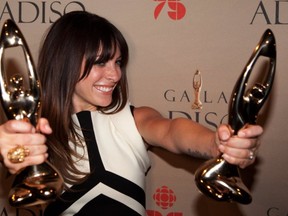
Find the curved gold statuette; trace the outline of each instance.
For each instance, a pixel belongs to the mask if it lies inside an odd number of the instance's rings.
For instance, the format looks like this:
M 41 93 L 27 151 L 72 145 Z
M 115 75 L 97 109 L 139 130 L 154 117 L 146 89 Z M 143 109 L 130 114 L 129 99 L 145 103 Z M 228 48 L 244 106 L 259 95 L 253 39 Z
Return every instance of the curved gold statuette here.
M 0 74 L 0 93 L 3 109 L 8 119 L 12 119 L 29 121 L 35 127 L 40 116 L 41 104 L 41 88 L 30 52 L 26 42 L 21 32 L 15 23 L 9 19 L 3 24 L 0 41 L 0 59 L 1 63 Z M 63 178 L 49 162 L 44 162 L 43 164 L 31 166 L 28 167 L 15 176 L 15 179 L 9 195 L 9 202 L 11 206 L 15 207 L 30 206 L 48 202 L 53 200 L 62 192 L 63 184 Z M 11 48 L 14 47 L 22 47 L 23 50 L 28 71 L 27 78 L 29 84 L 25 87 L 24 83 L 25 77 L 15 73 L 15 75 L 7 81 L 7 76 L 4 70 L 4 57 L 5 49 Z M 13 151 L 11 154 L 15 162 L 22 162 L 29 153 L 30 152 L 25 152 L 25 148 L 20 146 L 16 150 L 23 150 L 22 157 L 24 158 L 17 158 L 17 151 Z
M 255 124 L 259 113 L 271 90 L 274 78 L 276 67 L 276 44 L 273 32 L 269 29 L 267 29 L 260 40 L 234 87 L 230 101 L 229 112 L 229 124 L 232 128 L 235 135 L 246 123 Z M 225 161 L 220 154 L 216 159 L 209 160 L 196 170 L 195 177 L 195 181 L 197 186 L 202 193 L 209 197 L 219 201 L 237 202 L 243 204 L 248 204 L 252 202 L 252 196 L 240 177 L 238 166 L 232 165 Z M 255 83 L 250 89 L 246 89 L 251 72 L 256 62 L 260 56 L 267 57 L 269 60 L 269 67 L 266 74 L 260 74 L 260 77 L 264 78 L 264 83 Z

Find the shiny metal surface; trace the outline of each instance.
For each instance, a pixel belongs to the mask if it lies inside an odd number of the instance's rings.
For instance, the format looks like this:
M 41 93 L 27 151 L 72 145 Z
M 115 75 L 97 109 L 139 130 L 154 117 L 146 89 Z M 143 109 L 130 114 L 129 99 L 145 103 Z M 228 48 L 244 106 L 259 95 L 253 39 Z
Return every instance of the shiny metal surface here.
M 272 87 L 276 68 L 276 42 L 273 32 L 269 29 L 267 29 L 262 36 L 253 53 L 235 85 L 230 99 L 229 114 L 229 124 L 232 128 L 235 135 L 246 123 L 255 124 L 260 110 L 268 97 Z M 250 192 L 244 184 L 240 176 L 238 166 L 232 165 L 225 161 L 220 154 L 216 159 L 209 160 L 196 170 L 195 181 L 197 186 L 202 193 L 209 197 L 219 201 L 237 202 L 243 204 L 248 204 L 252 202 L 252 197 Z M 260 74 L 260 76 L 265 78 L 264 83 L 255 83 L 251 88 L 246 90 L 249 77 L 256 62 L 260 56 L 267 57 L 269 60 L 269 66 L 267 74 Z
M 1 100 L 4 111 L 8 119 L 12 119 L 29 121 L 35 127 L 40 116 L 41 108 L 41 88 L 30 52 L 26 42 L 20 30 L 12 20 L 7 20 L 4 24 L 2 28 L 0 40 L 0 59 L 1 63 L 0 74 L 0 80 Z M 18 207 L 35 205 L 51 201 L 57 197 L 62 191 L 63 183 L 63 179 L 54 167 L 47 162 L 40 165 L 31 166 L 24 169 L 20 174 L 16 175 L 14 183 L 9 196 L 9 202 L 11 206 Z M 23 50 L 28 71 L 28 81 L 29 85 L 26 89 L 23 82 L 24 77 L 20 75 L 16 74 L 7 82 L 7 78 L 6 71 L 4 71 L 4 57 L 5 49 L 20 46 Z

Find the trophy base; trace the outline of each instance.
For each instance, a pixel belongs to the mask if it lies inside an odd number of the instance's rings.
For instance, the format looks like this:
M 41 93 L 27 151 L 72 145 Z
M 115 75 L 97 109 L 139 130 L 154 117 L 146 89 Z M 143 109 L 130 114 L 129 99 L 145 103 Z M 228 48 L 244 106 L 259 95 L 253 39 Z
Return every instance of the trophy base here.
M 241 179 L 239 173 L 238 167 L 230 164 L 225 161 L 221 156 L 216 159 L 207 161 L 203 166 L 198 169 L 195 174 L 195 181 L 198 188 L 202 193 L 211 198 L 217 201 L 236 202 L 243 204 L 249 204 L 253 201 L 249 191 Z
M 61 176 L 49 165 L 47 163 L 43 163 L 43 164 L 35 166 L 31 166 L 26 168 L 20 173 L 16 177 L 12 188 L 9 195 L 9 202 L 12 207 L 32 206 L 47 203 L 55 200 L 62 191 L 63 185 L 63 180 Z

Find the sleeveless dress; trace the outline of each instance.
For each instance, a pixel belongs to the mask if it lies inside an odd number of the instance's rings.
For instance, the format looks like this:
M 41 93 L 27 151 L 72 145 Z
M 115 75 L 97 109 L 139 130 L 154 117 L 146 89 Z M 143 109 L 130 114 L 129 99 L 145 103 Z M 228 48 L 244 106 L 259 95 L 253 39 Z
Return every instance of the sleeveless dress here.
M 85 138 L 86 148 L 77 150 L 84 154 L 85 160 L 76 162 L 78 168 L 84 171 L 89 171 L 91 174 L 87 180 L 80 184 L 71 186 L 72 191 L 66 191 L 61 195 L 61 199 L 57 200 L 49 205 L 46 209 L 44 215 L 48 216 L 65 215 L 73 215 L 118 216 L 124 216 L 145 215 L 145 175 L 150 166 L 150 162 L 146 148 L 141 136 L 137 129 L 128 103 L 125 108 L 118 113 L 106 115 L 98 112 L 83 111 L 73 115 L 73 121 L 82 129 L 78 132 Z

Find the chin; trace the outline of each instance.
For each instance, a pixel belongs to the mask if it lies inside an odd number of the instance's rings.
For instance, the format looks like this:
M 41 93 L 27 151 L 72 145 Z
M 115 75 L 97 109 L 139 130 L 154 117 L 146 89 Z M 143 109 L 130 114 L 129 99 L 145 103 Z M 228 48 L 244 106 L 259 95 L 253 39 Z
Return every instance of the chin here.
M 108 101 L 102 101 L 102 102 L 97 104 L 97 106 L 104 107 L 110 106 L 109 105 L 113 102 L 110 100 Z

